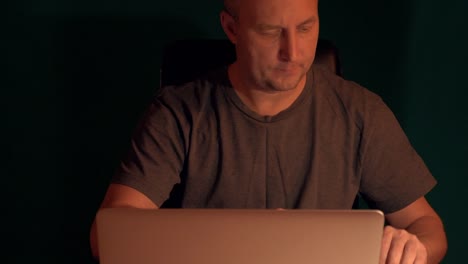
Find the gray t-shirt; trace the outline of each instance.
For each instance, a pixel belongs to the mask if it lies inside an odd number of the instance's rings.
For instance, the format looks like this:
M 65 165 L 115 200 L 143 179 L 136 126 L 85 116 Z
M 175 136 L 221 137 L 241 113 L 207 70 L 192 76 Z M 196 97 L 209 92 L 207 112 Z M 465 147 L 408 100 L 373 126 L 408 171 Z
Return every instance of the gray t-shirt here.
M 287 109 L 274 116 L 261 116 L 251 110 L 240 100 L 229 81 L 226 68 L 182 86 L 162 88 L 151 104 L 133 138 L 129 155 L 125 158 L 113 179 L 114 183 L 124 184 L 139 190 L 160 206 L 173 194 L 181 195 L 180 206 L 186 208 L 285 208 L 350 209 L 358 192 L 372 205 L 388 214 L 403 208 L 432 189 L 436 182 L 420 157 L 413 148 L 391 111 L 377 95 L 358 85 L 317 67 L 312 67 L 308 74 L 305 88 L 295 102 Z

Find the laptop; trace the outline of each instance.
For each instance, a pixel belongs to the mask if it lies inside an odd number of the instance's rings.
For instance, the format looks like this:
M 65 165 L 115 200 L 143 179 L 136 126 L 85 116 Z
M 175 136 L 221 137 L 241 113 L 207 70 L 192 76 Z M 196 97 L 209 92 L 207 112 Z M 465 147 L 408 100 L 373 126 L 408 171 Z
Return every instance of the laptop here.
M 101 264 L 220 264 L 303 264 L 317 263 L 376 264 L 379 260 L 380 248 L 384 225 L 384 214 L 378 210 L 303 210 L 237 209 L 162 209 L 156 210 L 125 208 L 106 208 L 98 211 L 96 219 Z

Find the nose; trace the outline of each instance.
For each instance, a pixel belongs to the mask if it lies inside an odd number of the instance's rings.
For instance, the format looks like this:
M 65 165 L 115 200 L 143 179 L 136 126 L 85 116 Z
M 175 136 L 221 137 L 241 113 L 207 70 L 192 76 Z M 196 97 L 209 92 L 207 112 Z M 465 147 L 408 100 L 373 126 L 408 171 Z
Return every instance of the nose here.
M 298 44 L 296 32 L 292 31 L 283 31 L 283 36 L 282 34 L 281 41 L 279 55 L 281 61 L 290 62 L 292 62 L 296 60 L 298 55 L 298 49 L 297 44 Z

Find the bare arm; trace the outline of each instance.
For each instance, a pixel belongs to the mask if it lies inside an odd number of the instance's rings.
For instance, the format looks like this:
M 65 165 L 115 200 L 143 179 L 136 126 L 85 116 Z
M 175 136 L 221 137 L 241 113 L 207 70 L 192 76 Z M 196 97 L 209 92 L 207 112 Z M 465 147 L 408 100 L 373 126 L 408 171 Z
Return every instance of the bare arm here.
M 108 189 L 105 196 L 100 208 L 125 207 L 132 207 L 146 209 L 158 209 L 158 206 L 153 203 L 149 198 L 142 193 L 133 188 L 124 185 L 118 184 L 111 184 Z M 93 256 L 97 259 L 99 258 L 99 254 L 97 246 L 97 237 L 95 221 L 94 221 L 91 227 L 90 234 L 90 243 L 91 249 Z
M 381 263 L 407 263 L 403 261 L 410 263 L 427 263 L 431 264 L 439 263 L 445 255 L 447 250 L 447 242 L 443 224 L 440 218 L 432 208 L 424 197 L 422 197 L 403 209 L 385 216 L 391 226 L 385 228 L 382 244 L 382 248 Z

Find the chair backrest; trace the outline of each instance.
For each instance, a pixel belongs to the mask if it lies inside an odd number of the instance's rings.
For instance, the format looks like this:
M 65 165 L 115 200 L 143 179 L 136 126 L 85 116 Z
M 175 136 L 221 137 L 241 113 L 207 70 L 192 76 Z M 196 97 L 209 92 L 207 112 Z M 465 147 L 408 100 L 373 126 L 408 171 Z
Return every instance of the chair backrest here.
M 234 45 L 227 39 L 183 39 L 173 41 L 164 46 L 163 53 L 160 78 L 161 86 L 174 85 L 178 85 L 192 80 L 206 72 L 229 64 L 235 61 L 236 56 Z M 342 75 L 338 51 L 331 41 L 324 39 L 319 39 L 317 46 L 314 64 L 323 66 L 338 75 Z

